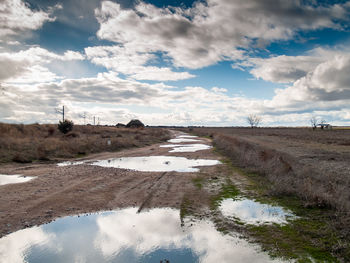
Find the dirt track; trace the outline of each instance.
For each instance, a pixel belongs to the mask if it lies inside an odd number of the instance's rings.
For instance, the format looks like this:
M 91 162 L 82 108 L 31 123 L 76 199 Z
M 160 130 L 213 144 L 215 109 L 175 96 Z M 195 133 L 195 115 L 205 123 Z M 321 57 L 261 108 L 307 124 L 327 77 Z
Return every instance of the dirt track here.
M 199 173 L 159 172 L 142 172 L 113 168 L 107 168 L 85 164 L 72 166 L 58 167 L 56 163 L 48 164 L 43 163 L 30 165 L 8 164 L 0 167 L 0 174 L 22 174 L 26 176 L 34 176 L 38 178 L 25 183 L 4 185 L 0 187 L 1 202 L 0 207 L 0 221 L 1 229 L 0 236 L 31 226 L 49 222 L 59 217 L 134 206 L 144 209 L 152 207 L 167 207 L 180 208 L 184 196 L 191 196 L 198 201 L 198 205 L 206 205 L 208 198 L 193 184 L 192 179 L 199 175 L 203 177 L 221 176 L 223 165 L 218 165 L 210 167 L 201 167 Z M 193 159 L 216 159 L 220 158 L 210 149 L 189 153 L 169 153 L 169 148 L 160 148 L 158 144 L 142 148 L 97 154 L 88 156 L 85 160 L 98 160 L 119 157 L 160 155 L 181 156 Z M 210 144 L 209 139 L 202 139 L 203 143 Z

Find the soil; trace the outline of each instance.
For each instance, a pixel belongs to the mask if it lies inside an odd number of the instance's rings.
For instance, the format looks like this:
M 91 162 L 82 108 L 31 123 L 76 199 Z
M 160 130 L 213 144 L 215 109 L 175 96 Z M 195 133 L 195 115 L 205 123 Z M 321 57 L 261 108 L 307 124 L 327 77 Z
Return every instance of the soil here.
M 134 206 L 139 207 L 139 211 L 154 207 L 170 207 L 180 209 L 185 197 L 196 201 L 197 208 L 208 205 L 208 198 L 204 191 L 198 189 L 193 182 L 193 178 L 204 177 L 210 178 L 214 177 L 217 181 L 227 176 L 223 165 L 201 167 L 199 172 L 195 173 L 165 172 L 140 172 L 131 170 L 94 166 L 86 164 L 60 167 L 55 163 L 13 164 L 0 165 L 0 174 L 21 174 L 27 176 L 34 176 L 38 178 L 25 183 L 11 184 L 0 186 L 1 201 L 0 206 L 0 223 L 1 227 L 0 236 L 6 235 L 17 230 L 49 222 L 63 216 L 82 214 Z M 74 160 L 97 160 L 121 157 L 161 155 L 174 156 L 181 156 L 193 159 L 217 159 L 221 158 L 211 149 L 189 153 L 169 153 L 170 148 L 161 148 L 159 143 L 148 147 L 89 155 L 88 157 Z M 200 138 L 206 144 L 210 144 L 210 139 Z M 177 132 L 173 131 L 174 137 Z

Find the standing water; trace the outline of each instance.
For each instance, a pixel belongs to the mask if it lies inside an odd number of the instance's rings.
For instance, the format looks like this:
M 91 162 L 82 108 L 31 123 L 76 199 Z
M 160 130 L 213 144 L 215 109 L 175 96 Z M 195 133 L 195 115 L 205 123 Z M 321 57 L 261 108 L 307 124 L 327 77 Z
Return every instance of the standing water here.
M 253 200 L 246 199 L 238 200 L 228 199 L 224 199 L 221 203 L 219 208 L 221 212 L 225 217 L 232 218 L 236 218 L 246 223 L 259 225 L 260 224 L 267 224 L 272 223 L 283 224 L 287 223 L 287 219 L 296 217 L 289 211 L 287 211 L 281 207 L 277 206 L 273 206 L 268 204 L 264 204 L 257 202 Z
M 128 208 L 122 210 L 85 216 L 66 217 L 48 224 L 18 231 L 0 239 L 0 258 L 10 262 L 44 263 L 49 262 L 139 262 L 156 263 L 167 260 L 171 263 L 190 263 L 195 262 L 210 263 L 233 262 L 237 263 L 264 262 L 278 262 L 269 258 L 267 254 L 260 252 L 258 248 L 241 239 L 223 234 L 217 231 L 211 222 L 205 221 L 196 222 L 192 225 L 187 222 L 185 227 L 181 227 L 178 210 L 161 208 L 153 209 L 147 212 L 137 213 L 137 208 Z
M 221 162 L 217 160 L 197 159 L 188 159 L 184 157 L 166 156 L 149 156 L 145 157 L 127 157 L 96 161 L 91 164 L 96 165 L 104 167 L 110 167 L 126 169 L 130 169 L 138 171 L 144 171 L 165 172 L 169 171 L 184 172 L 195 172 L 199 171 L 198 166 L 207 166 L 216 165 Z
M 168 152 L 195 152 L 201 150 L 206 150 L 211 148 L 211 146 L 204 144 L 187 144 L 183 145 L 179 144 L 169 144 L 165 145 L 161 145 L 160 147 L 165 148 L 174 148 Z
M 20 175 L 10 175 L 0 174 L 0 185 L 10 184 L 19 183 L 27 182 L 35 178 L 35 177 L 24 176 Z

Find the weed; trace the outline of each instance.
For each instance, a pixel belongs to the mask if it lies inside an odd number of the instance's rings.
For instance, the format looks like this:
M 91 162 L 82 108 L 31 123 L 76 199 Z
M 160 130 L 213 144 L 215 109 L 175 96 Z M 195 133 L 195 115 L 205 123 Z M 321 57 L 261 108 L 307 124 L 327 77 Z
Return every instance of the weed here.
M 227 181 L 226 184 L 222 184 L 220 192 L 217 195 L 213 196 L 211 200 L 211 208 L 212 210 L 217 208 L 220 204 L 222 200 L 232 198 L 232 199 L 236 199 L 240 193 L 236 186 L 235 186 L 229 181 Z
M 192 178 L 192 181 L 194 184 L 198 189 L 202 189 L 203 188 L 204 178 L 202 177 L 194 177 L 196 178 Z

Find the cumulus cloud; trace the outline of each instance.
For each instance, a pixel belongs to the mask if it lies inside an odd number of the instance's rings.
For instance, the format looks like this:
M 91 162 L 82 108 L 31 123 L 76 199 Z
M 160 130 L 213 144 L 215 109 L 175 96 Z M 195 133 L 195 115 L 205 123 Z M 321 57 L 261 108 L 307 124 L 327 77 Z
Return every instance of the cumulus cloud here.
M 300 30 L 311 30 L 323 28 L 339 28 L 338 20 L 347 18 L 349 6 L 345 4 L 314 7 L 297 0 L 275 1 L 272 9 L 270 0 L 238 1 L 214 0 L 207 0 L 207 2 L 198 2 L 191 8 L 186 9 L 180 8 L 158 8 L 152 5 L 141 2 L 136 5 L 135 9 L 122 9 L 119 4 L 108 1 L 102 2 L 101 8 L 94 11 L 101 27 L 97 33 L 99 38 L 117 42 L 126 48 L 137 49 L 144 52 L 160 51 L 166 53 L 173 61 L 174 65 L 190 68 L 199 68 L 217 63 L 223 60 L 232 60 L 242 58 L 244 52 L 241 48 L 249 48 L 255 45 L 277 40 L 286 40 L 291 38 Z
M 51 16 L 53 9 L 52 9 L 47 12 L 40 10 L 32 10 L 27 3 L 21 0 L 2 0 L 0 3 L 0 36 L 4 37 L 8 35 L 17 35 L 24 31 L 29 30 L 36 30 L 40 28 L 45 22 L 50 22 L 56 20 Z
M 250 72 L 254 77 L 268 81 L 278 83 L 292 83 L 307 75 L 307 74 L 315 69 L 320 64 L 333 59 L 336 56 L 340 56 L 347 55 L 350 51 L 347 49 L 338 50 L 334 49 L 316 48 L 307 52 L 303 55 L 295 56 L 288 56 L 284 55 L 265 58 L 246 58 L 246 60 L 237 62 L 231 66 L 234 68 L 238 68 L 244 70 L 250 67 Z
M 246 125 L 245 117 L 252 113 L 263 116 L 264 125 L 293 125 L 308 124 L 313 111 L 324 111 L 331 110 L 336 117 L 335 112 L 340 112 L 344 123 L 349 116 L 348 106 L 350 102 L 349 90 L 347 86 L 349 73 L 349 58 L 337 57 L 332 61 L 323 63 L 299 82 L 285 89 L 277 90 L 273 99 L 267 100 L 228 96 L 223 89 L 214 88 L 210 90 L 200 87 L 186 87 L 181 89 L 159 83 L 155 84 L 150 84 L 128 79 L 123 79 L 113 72 L 101 73 L 92 78 L 66 79 L 55 82 L 35 84 L 31 85 L 18 83 L 12 84 L 3 84 L 5 91 L 0 97 L 1 121 L 32 122 L 55 122 L 59 118 L 53 109 L 60 105 L 65 105 L 69 108 L 68 116 L 77 122 L 84 122 L 78 115 L 85 111 L 91 116 L 97 116 L 101 118 L 103 124 L 114 124 L 118 122 L 126 122 L 133 118 L 140 118 L 146 125 Z M 316 80 L 320 74 L 325 76 L 321 85 Z M 327 77 L 336 74 L 338 80 Z M 325 94 L 331 95 L 331 98 L 321 97 Z
M 132 78 L 139 80 L 169 81 L 173 81 L 191 78 L 195 76 L 187 72 L 174 72 L 171 68 L 167 67 L 146 66 L 144 65 L 156 59 L 156 55 L 152 53 L 140 52 L 137 49 L 127 48 L 120 46 L 97 46 L 85 48 L 85 53 L 92 63 L 103 66 L 110 70 L 116 71 L 130 76 Z
M 128 118 L 136 115 L 149 124 L 178 124 L 185 125 L 189 123 L 198 125 L 204 122 L 211 123 L 219 123 L 229 119 L 233 108 L 228 108 L 229 106 L 242 110 L 242 113 L 236 113 L 235 117 L 244 113 L 244 108 L 250 106 L 246 99 L 231 98 L 220 92 L 215 92 L 199 87 L 187 87 L 183 89 L 176 89 L 172 86 L 165 85 L 161 83 L 150 84 L 132 80 L 126 80 L 119 77 L 114 72 L 99 73 L 95 78 L 65 79 L 58 82 L 43 83 L 30 85 L 17 83 L 4 85 L 6 91 L 0 98 L 0 104 L 9 114 L 1 117 L 8 121 L 14 120 L 27 122 L 33 119 L 31 112 L 37 112 L 36 117 L 38 122 L 53 121 L 57 119 L 53 109 L 59 105 L 68 105 L 72 116 L 77 117 L 79 112 L 87 111 L 92 113 L 92 105 L 98 105 L 94 112 L 102 112 L 105 119 L 109 119 L 111 124 L 122 115 L 124 122 Z M 137 107 L 144 107 L 151 108 L 153 113 L 142 110 L 138 112 Z M 41 117 L 39 113 L 47 113 Z M 129 110 L 135 108 L 136 104 L 136 111 Z
M 59 78 L 56 74 L 49 71 L 44 65 L 56 60 L 65 61 L 76 60 L 80 60 L 84 59 L 84 56 L 78 52 L 70 51 L 66 51 L 63 55 L 59 55 L 42 48 L 38 47 L 31 47 L 31 48 L 17 52 L 4 52 L 0 53 L 0 62 L 2 66 L 0 69 L 0 81 L 22 83 L 45 82 L 53 81 Z
M 315 69 L 311 71 L 305 76 L 295 81 L 293 85 L 285 89 L 280 89 L 276 90 L 276 94 L 272 100 L 267 104 L 271 107 L 288 107 L 302 110 L 302 109 L 315 107 L 322 108 L 339 107 L 349 105 L 350 99 L 350 56 L 345 54 L 341 55 L 336 55 L 334 58 L 319 64 Z
M 309 72 L 313 70 L 317 65 L 324 61 L 324 58 L 319 57 L 301 56 L 289 56 L 281 55 L 283 56 L 272 57 L 267 59 L 259 58 L 250 59 L 250 62 L 254 64 L 254 68 L 249 72 L 254 76 L 270 82 L 283 83 L 293 82 L 305 76 Z

